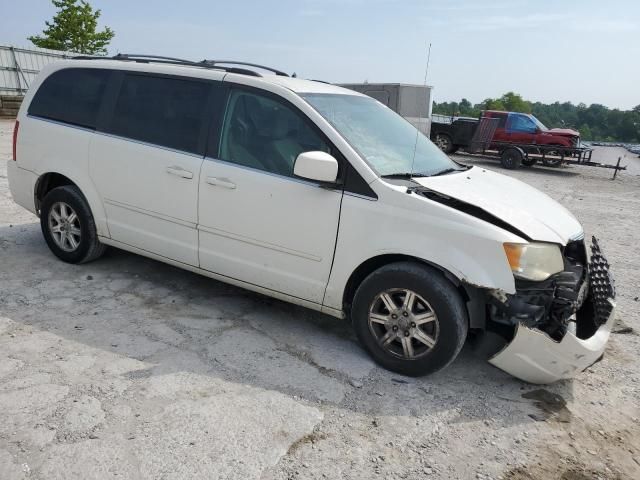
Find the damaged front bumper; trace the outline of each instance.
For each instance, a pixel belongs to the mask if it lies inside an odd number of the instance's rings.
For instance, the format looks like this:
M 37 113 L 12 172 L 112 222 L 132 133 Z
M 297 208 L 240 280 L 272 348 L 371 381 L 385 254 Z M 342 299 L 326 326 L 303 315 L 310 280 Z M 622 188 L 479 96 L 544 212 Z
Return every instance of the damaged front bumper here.
M 565 260 L 566 270 L 545 283 L 521 286 L 517 293 L 500 304 L 494 301 L 492 308 L 492 319 L 498 324 L 514 326 L 514 332 L 511 341 L 489 360 L 491 364 L 522 380 L 532 383 L 543 384 L 573 377 L 595 363 L 602 357 L 615 320 L 615 288 L 608 264 L 600 249 L 597 240 L 593 237 L 588 264 L 584 243 L 580 241 L 566 249 Z
M 491 364 L 520 379 L 535 384 L 547 384 L 563 379 L 573 378 L 577 374 L 597 362 L 603 355 L 614 321 L 614 311 L 613 307 L 608 321 L 598 329 L 594 335 L 585 340 L 578 338 L 573 332 L 567 332 L 559 342 L 555 341 L 547 334 L 539 330 L 530 328 L 519 324 L 513 340 L 503 350 L 488 360 Z

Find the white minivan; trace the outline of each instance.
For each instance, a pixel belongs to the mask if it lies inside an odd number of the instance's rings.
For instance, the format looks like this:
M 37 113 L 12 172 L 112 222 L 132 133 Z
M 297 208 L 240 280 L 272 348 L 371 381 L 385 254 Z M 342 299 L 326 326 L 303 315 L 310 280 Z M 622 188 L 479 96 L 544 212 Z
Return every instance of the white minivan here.
M 456 358 L 468 335 L 491 346 L 490 363 L 524 380 L 542 384 L 575 375 L 601 358 L 612 327 L 615 292 L 607 263 L 594 239 L 586 245 L 581 224 L 557 202 L 526 184 L 483 168 L 464 166 L 450 159 L 408 122 L 372 98 L 324 82 L 299 80 L 274 69 L 236 62 L 193 62 L 163 57 L 121 55 L 111 58 L 81 58 L 57 62 L 44 68 L 26 95 L 15 125 L 13 159 L 8 162 L 9 182 L 14 201 L 40 216 L 41 230 L 51 251 L 64 262 L 81 263 L 97 259 L 108 245 L 131 251 L 229 283 L 350 320 L 362 345 L 381 366 L 408 375 L 422 375 L 442 369 Z

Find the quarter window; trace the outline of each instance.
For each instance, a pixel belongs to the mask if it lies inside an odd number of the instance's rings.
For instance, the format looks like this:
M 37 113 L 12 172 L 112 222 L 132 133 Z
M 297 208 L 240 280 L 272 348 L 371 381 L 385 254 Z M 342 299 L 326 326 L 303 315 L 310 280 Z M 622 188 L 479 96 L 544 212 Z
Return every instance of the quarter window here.
M 130 74 L 125 74 L 110 124 L 107 131 L 116 135 L 192 153 L 199 153 L 198 145 L 209 91 L 211 87 L 210 83 L 172 78 Z
M 220 144 L 220 158 L 223 160 L 269 172 L 292 177 L 294 162 L 300 153 L 310 151 L 330 151 L 327 144 L 299 112 L 273 98 L 241 90 L 233 90 L 230 96 Z
M 28 109 L 28 114 L 39 117 L 58 121 L 95 130 L 98 113 L 109 76 L 110 71 L 98 69 L 79 69 L 71 68 L 57 71 L 45 79 L 43 83 L 36 93 Z

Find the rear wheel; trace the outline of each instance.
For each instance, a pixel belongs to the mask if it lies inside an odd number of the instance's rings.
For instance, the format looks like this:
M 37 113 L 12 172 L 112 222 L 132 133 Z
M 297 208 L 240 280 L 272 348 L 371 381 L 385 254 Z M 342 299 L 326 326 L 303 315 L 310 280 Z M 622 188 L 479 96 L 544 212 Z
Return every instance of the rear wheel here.
M 355 294 L 351 315 L 355 331 L 361 343 L 377 363 L 390 370 L 409 376 L 427 375 L 443 368 L 456 358 L 465 341 L 468 327 L 466 310 L 459 293 L 440 273 L 428 267 L 413 262 L 398 262 L 383 267 L 370 274 L 362 283 Z
M 524 157 L 522 153 L 519 149 L 513 148 L 508 148 L 502 151 L 501 158 L 501 163 L 504 168 L 513 170 L 518 169 L 521 165 L 523 161 Z
M 443 152 L 448 154 L 452 153 L 457 149 L 454 145 L 450 136 L 439 132 L 436 136 L 435 143 Z
M 529 167 L 533 166 L 537 163 L 537 159 L 535 158 L 528 157 L 524 157 L 522 161 L 522 165 Z
M 52 252 L 63 261 L 70 263 L 84 263 L 95 259 L 102 255 L 106 247 L 98 239 L 94 220 L 87 202 L 78 188 L 70 185 L 55 188 L 46 195 L 42 203 L 40 219 L 41 227 L 45 240 Z

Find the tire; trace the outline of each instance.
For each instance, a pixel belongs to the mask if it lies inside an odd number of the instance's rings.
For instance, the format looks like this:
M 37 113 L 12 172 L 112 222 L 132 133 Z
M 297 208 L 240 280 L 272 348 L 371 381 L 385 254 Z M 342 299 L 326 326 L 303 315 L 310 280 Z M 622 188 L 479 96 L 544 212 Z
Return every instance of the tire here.
M 538 161 L 536 158 L 526 157 L 522 159 L 522 165 L 529 167 L 530 167 L 534 166 L 537 162 Z
M 554 155 L 560 158 L 547 158 L 545 157 L 542 161 L 543 165 L 555 168 L 560 166 L 563 162 L 563 158 L 566 158 L 566 155 L 563 155 L 563 151 L 561 149 L 553 150 L 547 151 L 545 155 Z
M 560 166 L 562 163 L 562 159 L 560 158 L 544 158 L 542 161 L 544 166 L 556 168 Z M 547 152 L 550 153 L 556 153 L 554 152 Z
M 99 242 L 95 224 L 89 205 L 79 189 L 75 186 L 67 185 L 52 189 L 45 197 L 42 203 L 40 219 L 41 227 L 45 240 L 52 253 L 65 262 L 76 264 L 85 263 L 97 259 L 104 253 L 106 246 Z
M 519 149 L 513 148 L 506 148 L 501 155 L 501 163 L 504 168 L 512 170 L 518 169 L 521 165 L 524 157 L 522 153 Z
M 457 149 L 454 145 L 451 137 L 447 134 L 442 133 L 438 133 L 435 139 L 435 143 L 444 153 L 448 154 L 452 153 Z
M 363 346 L 376 362 L 384 368 L 408 376 L 421 376 L 435 372 L 449 365 L 458 355 L 466 339 L 468 328 L 467 312 L 460 294 L 440 272 L 415 262 L 397 262 L 382 267 L 365 278 L 356 291 L 351 310 L 351 318 L 356 335 Z M 402 304 L 407 298 L 407 292 L 413 293 L 413 302 L 408 310 L 410 314 L 404 317 Z M 383 295 L 386 295 L 397 309 L 389 309 Z M 405 341 L 411 346 L 405 348 Z

